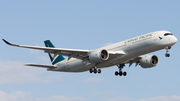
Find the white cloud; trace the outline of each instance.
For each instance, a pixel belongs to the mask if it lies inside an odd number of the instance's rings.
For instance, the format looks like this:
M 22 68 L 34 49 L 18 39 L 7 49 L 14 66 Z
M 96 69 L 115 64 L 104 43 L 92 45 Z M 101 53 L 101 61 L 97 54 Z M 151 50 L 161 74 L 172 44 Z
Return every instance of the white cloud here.
M 19 62 L 15 62 L 9 61 L 11 62 L 0 62 L 0 77 L 1 81 L 0 79 L 0 84 L 8 83 L 17 82 L 28 82 L 26 81 L 30 82 L 41 81 L 39 80 L 41 79 L 36 76 L 41 72 L 37 70 L 38 71 L 34 71 L 34 69 L 30 69 L 27 67 L 23 66 L 23 63 Z
M 112 98 L 105 101 L 136 101 L 132 99 L 133 98 L 123 97 L 116 97 Z
M 125 97 L 116 97 L 106 100 L 107 101 L 120 101 L 118 100 L 127 101 L 180 101 L 180 96 L 172 96 L 168 97 L 164 96 L 158 96 L 160 97 L 156 97 L 145 99 L 138 99 L 136 100 L 131 98 Z
M 47 73 L 48 74 L 48 73 L 45 68 L 33 67 L 24 66 L 24 63 L 20 62 L 16 62 L 10 61 L 2 62 L 1 60 L 0 65 L 0 84 L 15 83 L 34 82 L 38 82 L 47 83 L 57 81 L 61 81 L 64 76 L 63 74 L 57 74 L 55 73 L 52 75 L 43 75 L 43 73 Z M 60 77 L 62 78 L 54 79 L 52 78 L 57 78 L 55 77 Z
M 100 83 L 105 81 L 105 79 L 96 77 L 90 77 L 92 78 L 88 78 L 83 81 L 86 83 Z
M 105 97 L 110 96 L 114 96 L 120 94 L 116 91 L 105 91 L 101 92 L 94 92 L 89 96 L 93 98 L 94 97 L 98 97 L 102 96 Z
M 38 97 L 34 97 L 31 93 L 27 92 L 18 91 L 10 93 L 5 93 L 7 92 L 0 91 L 0 101 L 85 101 L 83 98 L 75 96 L 70 97 L 60 96 L 52 96 L 48 98 L 49 97 L 41 97 L 43 98 Z
M 158 96 L 160 97 L 155 97 L 147 99 L 140 99 L 136 101 L 180 101 L 180 96 L 172 96 L 168 97 L 162 96 Z
M 86 98 L 75 96 L 69 96 L 71 97 L 63 96 L 58 96 L 42 97 L 38 97 L 31 94 L 30 92 L 16 91 L 9 93 L 3 92 L 5 91 L 0 91 L 0 101 L 88 101 L 84 99 L 89 99 L 89 101 L 92 101 L 92 97 L 93 99 L 92 95 L 91 98 Z M 118 96 L 113 98 L 107 99 L 107 98 L 103 101 L 121 101 L 119 100 L 124 101 L 180 101 L 180 96 L 172 96 L 168 97 L 162 96 L 152 98 L 144 99 L 140 99 L 136 100 L 128 97 L 118 97 Z M 95 100 L 101 100 L 101 98 L 97 99 Z
M 29 49 L 30 54 L 38 54 L 39 52 L 39 50 L 33 49 Z
M 18 91 L 11 93 L 8 94 L 8 93 L 1 91 L 0 92 L 0 101 L 33 101 L 32 96 L 31 94 L 26 92 Z
M 36 100 L 34 101 L 85 101 L 83 98 L 75 96 L 70 97 L 60 96 L 53 96 L 49 98 L 36 98 Z
M 51 62 L 49 56 L 47 54 L 44 56 L 39 56 L 36 58 L 40 61 L 43 61 L 44 63 L 51 64 Z

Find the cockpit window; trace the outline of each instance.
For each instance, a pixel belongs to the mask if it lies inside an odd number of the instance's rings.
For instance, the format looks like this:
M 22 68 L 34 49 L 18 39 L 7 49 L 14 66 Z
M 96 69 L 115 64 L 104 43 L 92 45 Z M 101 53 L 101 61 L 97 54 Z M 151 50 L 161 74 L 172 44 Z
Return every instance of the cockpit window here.
M 173 35 L 172 33 L 165 33 L 164 36 Z

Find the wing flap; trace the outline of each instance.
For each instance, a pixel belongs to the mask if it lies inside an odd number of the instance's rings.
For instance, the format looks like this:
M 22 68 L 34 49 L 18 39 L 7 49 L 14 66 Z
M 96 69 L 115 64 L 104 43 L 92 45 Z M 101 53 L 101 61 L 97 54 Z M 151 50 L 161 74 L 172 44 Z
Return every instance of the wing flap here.
M 125 63 L 129 63 L 129 67 L 134 63 L 136 63 L 136 67 L 139 63 L 140 59 L 142 59 L 142 57 L 137 57 L 133 59 L 128 61 L 128 62 Z

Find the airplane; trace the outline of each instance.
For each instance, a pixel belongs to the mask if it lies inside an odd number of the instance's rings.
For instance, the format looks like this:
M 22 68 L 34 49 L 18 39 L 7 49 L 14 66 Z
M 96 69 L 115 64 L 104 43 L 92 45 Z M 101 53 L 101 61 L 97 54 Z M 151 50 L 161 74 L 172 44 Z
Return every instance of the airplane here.
M 88 71 L 91 73 L 101 73 L 101 68 L 105 68 L 113 66 L 117 66 L 119 70 L 114 72 L 116 76 L 126 76 L 127 74 L 124 70 L 124 73 L 122 70 L 125 65 L 125 64 L 129 64 L 129 68 L 133 63 L 137 64 L 135 66 L 139 65 L 143 68 L 151 68 L 155 66 L 159 63 L 159 58 L 155 55 L 144 55 L 146 54 L 160 50 L 165 49 L 166 51 L 165 57 L 170 57 L 169 50 L 177 41 L 177 39 L 171 32 L 167 31 L 156 31 L 143 35 L 139 36 L 123 41 L 113 44 L 106 46 L 93 50 L 71 49 L 59 48 L 55 48 L 51 41 L 49 40 L 44 41 L 46 47 L 32 46 L 22 45 L 18 45 L 10 43 L 4 39 L 1 39 L 7 44 L 13 46 L 27 48 L 33 49 L 42 50 L 46 53 L 48 53 L 51 61 L 52 65 L 27 64 L 24 65 L 27 66 L 31 66 L 47 68 L 48 71 L 72 72 L 83 72 Z M 68 58 L 66 59 L 62 56 L 67 56 Z

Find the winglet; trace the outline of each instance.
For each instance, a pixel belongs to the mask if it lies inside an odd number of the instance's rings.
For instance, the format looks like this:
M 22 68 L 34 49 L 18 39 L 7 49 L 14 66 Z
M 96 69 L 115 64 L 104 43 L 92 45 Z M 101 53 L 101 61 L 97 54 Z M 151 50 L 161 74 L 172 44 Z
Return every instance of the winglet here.
M 11 45 L 13 45 L 4 39 L 2 39 L 6 44 Z
M 20 45 L 16 45 L 9 42 L 4 39 L 1 39 L 7 44 L 13 46 L 18 46 Z

